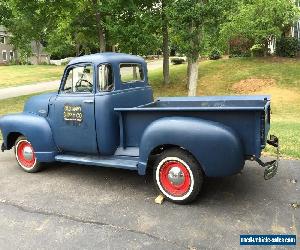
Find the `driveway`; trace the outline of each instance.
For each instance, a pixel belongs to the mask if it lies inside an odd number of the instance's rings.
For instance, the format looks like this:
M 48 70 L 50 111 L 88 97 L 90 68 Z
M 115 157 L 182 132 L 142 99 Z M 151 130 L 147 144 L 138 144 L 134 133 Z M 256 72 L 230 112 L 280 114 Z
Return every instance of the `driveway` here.
M 300 208 L 294 208 L 291 204 L 300 202 L 300 161 L 282 160 L 278 175 L 269 181 L 263 181 L 263 169 L 252 162 L 248 162 L 242 174 L 226 178 L 206 180 L 202 193 L 197 202 L 189 205 L 176 205 L 167 201 L 160 205 L 153 203 L 157 193 L 153 185 L 151 176 L 141 177 L 134 172 L 114 169 L 65 164 L 51 164 L 42 172 L 34 174 L 25 173 L 17 165 L 14 159 L 13 152 L 0 153 L 0 249 L 130 249 L 199 249 L 203 248 L 224 249 L 234 249 L 239 248 L 239 234 L 298 234 L 298 245 L 300 236 Z
M 58 81 L 45 82 L 35 83 L 27 85 L 17 86 L 18 87 L 1 88 L 0 91 L 0 100 L 3 99 L 11 98 L 21 96 L 26 95 L 43 92 L 46 91 L 53 91 L 58 89 L 60 80 L 56 80 Z
M 55 80 L 57 81 L 45 82 L 34 83 L 32 84 L 14 87 L 4 88 L 0 88 L 0 100 L 3 99 L 11 98 L 26 95 L 43 92 L 44 91 L 54 91 L 58 89 L 60 82 L 60 80 Z M 149 71 L 157 69 L 162 68 L 162 59 L 157 60 L 148 62 L 148 69 Z

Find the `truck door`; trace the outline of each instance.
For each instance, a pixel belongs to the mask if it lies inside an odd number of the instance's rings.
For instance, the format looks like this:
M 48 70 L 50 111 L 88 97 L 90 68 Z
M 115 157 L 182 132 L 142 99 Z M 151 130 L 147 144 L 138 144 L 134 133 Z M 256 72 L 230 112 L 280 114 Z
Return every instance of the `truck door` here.
M 97 154 L 97 150 L 94 108 L 95 110 L 94 91 L 94 69 L 92 64 L 76 64 L 68 67 L 63 78 L 59 93 L 51 105 L 55 106 L 51 109 L 54 111 L 51 115 L 51 125 L 55 142 L 58 147 L 64 152 L 74 152 L 92 154 Z

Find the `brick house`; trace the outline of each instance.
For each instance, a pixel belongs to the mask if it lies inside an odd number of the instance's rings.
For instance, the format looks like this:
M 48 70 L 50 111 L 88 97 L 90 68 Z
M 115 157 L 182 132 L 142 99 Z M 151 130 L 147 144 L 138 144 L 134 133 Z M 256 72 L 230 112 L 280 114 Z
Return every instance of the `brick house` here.
M 18 59 L 18 53 L 10 43 L 10 37 L 12 36 L 5 28 L 5 27 L 0 25 L 0 65 L 3 64 L 7 64 Z M 32 56 L 27 60 L 32 64 L 37 64 L 37 48 L 35 42 L 31 42 Z M 44 48 L 41 44 L 40 47 L 40 62 L 43 63 L 45 62 L 48 63 L 50 62 L 50 58 L 49 54 L 46 53 Z

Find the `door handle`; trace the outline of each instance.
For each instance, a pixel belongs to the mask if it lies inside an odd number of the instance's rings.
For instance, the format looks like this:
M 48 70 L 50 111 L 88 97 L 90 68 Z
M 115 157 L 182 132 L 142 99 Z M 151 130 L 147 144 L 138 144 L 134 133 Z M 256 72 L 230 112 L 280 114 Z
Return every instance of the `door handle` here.
M 94 100 L 84 100 L 83 103 L 90 103 L 88 104 L 94 103 Z

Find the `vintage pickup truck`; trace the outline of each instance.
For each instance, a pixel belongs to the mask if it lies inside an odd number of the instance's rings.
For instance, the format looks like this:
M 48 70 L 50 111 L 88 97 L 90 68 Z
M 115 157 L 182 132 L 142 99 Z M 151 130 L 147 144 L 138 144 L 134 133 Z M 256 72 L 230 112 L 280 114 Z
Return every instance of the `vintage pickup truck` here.
M 267 139 L 270 126 L 270 96 L 239 96 L 181 97 L 159 98 L 154 101 L 152 90 L 148 82 L 146 62 L 141 57 L 117 53 L 102 53 L 74 58 L 65 69 L 58 92 L 39 95 L 31 98 L 26 102 L 23 113 L 7 115 L 0 119 L 0 126 L 3 137 L 2 151 L 14 148 L 17 162 L 22 169 L 31 173 L 39 171 L 43 163 L 55 161 L 135 170 L 141 175 L 145 175 L 147 170 L 152 169 L 155 185 L 166 198 L 174 202 L 183 204 L 194 200 L 200 192 L 204 177 L 221 177 L 236 174 L 242 170 L 246 160 L 255 160 L 265 168 L 265 180 L 275 176 L 278 166 L 278 159 L 264 164 L 260 159 L 262 149 L 269 143 L 278 148 L 278 139 L 274 135 Z

